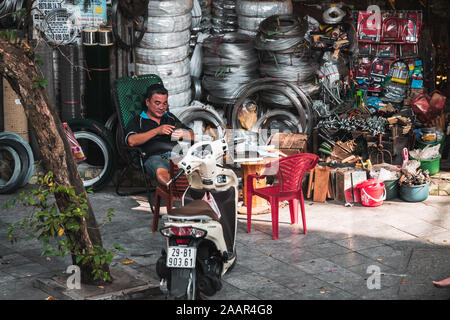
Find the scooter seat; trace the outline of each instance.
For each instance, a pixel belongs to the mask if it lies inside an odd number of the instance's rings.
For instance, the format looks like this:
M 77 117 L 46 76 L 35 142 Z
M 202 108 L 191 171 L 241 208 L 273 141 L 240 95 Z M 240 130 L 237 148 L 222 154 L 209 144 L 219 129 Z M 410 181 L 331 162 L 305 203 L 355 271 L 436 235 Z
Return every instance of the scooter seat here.
M 206 216 L 210 217 L 214 220 L 219 222 L 219 219 L 217 215 L 208 203 L 203 200 L 194 200 L 183 206 L 172 209 L 170 213 L 171 216 Z

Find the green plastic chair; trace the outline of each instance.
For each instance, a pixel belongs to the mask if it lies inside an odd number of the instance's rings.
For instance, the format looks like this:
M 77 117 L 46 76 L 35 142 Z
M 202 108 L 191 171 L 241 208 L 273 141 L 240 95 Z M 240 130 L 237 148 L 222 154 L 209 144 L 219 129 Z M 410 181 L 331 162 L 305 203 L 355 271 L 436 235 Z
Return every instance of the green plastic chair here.
M 136 194 L 146 192 L 151 210 L 153 211 L 153 207 L 150 200 L 151 192 L 156 186 L 156 181 L 150 181 L 145 171 L 144 165 L 145 153 L 138 147 L 130 147 L 125 142 L 126 128 L 131 119 L 142 112 L 144 105 L 145 97 L 148 86 L 159 83 L 163 83 L 160 77 L 154 74 L 120 78 L 114 81 L 112 90 L 113 96 L 113 102 L 117 115 L 119 128 L 118 129 L 118 139 L 117 143 L 118 151 L 126 162 L 126 164 L 119 176 L 116 186 L 116 193 L 122 196 Z M 125 175 L 130 169 L 140 169 L 142 173 L 145 184 L 145 190 L 136 192 L 126 193 L 120 191 L 120 185 Z

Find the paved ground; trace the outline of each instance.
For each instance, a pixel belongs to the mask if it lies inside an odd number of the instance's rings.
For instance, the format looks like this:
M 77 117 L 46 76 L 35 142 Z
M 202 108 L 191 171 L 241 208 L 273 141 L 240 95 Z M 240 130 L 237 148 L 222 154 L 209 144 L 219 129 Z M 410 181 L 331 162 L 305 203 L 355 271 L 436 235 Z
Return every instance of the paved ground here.
M 239 215 L 237 242 L 237 263 L 234 269 L 223 278 L 224 288 L 211 299 L 235 300 L 260 299 L 268 300 L 321 299 L 355 300 L 360 299 L 450 299 L 450 289 L 437 289 L 431 284 L 431 280 L 440 280 L 450 275 L 450 196 L 431 196 L 423 203 L 407 203 L 399 200 L 387 202 L 382 207 L 368 208 L 356 205 L 349 208 L 338 202 L 332 201 L 323 204 L 306 201 L 308 235 L 303 235 L 301 226 L 292 226 L 289 222 L 288 207 L 281 208 L 280 217 L 280 240 L 272 240 L 270 214 L 254 216 L 250 235 L 246 231 L 246 216 Z M 115 257 L 113 265 L 136 272 L 143 281 L 157 283 L 154 265 L 164 244 L 162 237 L 159 233 L 150 233 L 152 217 L 147 204 L 139 197 L 118 197 L 112 189 L 93 194 L 90 198 L 98 221 L 103 221 L 109 208 L 115 208 L 114 220 L 103 227 L 102 231 L 105 247 L 111 248 L 113 243 L 118 243 L 126 249 L 126 253 Z M 38 279 L 46 279 L 62 274 L 71 263 L 71 259 L 54 257 L 49 260 L 40 256 L 41 245 L 36 241 L 9 243 L 5 230 L 6 226 L 19 220 L 28 213 L 25 208 L 17 208 L 0 211 L 0 299 L 45 299 L 50 295 L 32 285 Z M 368 284 L 377 285 L 373 271 L 381 271 L 379 288 L 368 289 Z M 8 199 L 8 195 L 0 195 L 0 206 Z M 126 265 L 121 263 L 130 260 L 135 262 Z

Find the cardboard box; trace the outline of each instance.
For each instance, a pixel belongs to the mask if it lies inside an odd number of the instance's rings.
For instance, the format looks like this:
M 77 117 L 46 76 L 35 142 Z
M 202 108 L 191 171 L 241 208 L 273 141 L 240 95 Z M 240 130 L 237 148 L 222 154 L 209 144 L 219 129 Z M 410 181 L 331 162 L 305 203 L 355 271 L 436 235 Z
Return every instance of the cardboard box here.
M 306 152 L 306 142 L 309 136 L 305 134 L 283 133 L 276 133 L 270 137 L 267 144 L 272 145 L 281 152 L 289 155 Z

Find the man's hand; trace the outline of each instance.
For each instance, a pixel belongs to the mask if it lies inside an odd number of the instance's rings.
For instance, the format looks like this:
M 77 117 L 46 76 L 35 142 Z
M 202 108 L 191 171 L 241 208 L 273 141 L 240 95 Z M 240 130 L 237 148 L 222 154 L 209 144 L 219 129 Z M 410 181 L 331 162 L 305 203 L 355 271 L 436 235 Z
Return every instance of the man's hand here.
M 171 135 L 174 130 L 175 126 L 166 124 L 158 127 L 158 134 L 161 135 Z
M 190 141 L 192 140 L 192 136 L 190 131 L 181 129 L 176 129 L 178 130 L 173 131 L 172 136 L 171 135 L 172 140 L 176 140 L 177 141 L 181 139 L 183 140 Z

